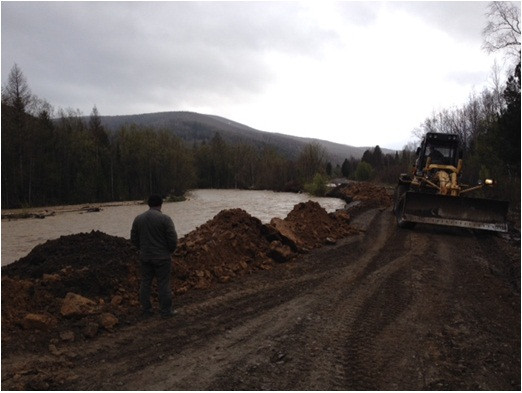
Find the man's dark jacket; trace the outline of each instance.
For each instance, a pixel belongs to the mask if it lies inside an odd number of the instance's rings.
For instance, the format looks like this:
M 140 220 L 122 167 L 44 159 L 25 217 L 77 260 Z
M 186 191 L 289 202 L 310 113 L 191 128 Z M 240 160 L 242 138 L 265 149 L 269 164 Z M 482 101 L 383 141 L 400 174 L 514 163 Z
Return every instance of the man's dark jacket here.
M 164 214 L 159 210 L 151 207 L 149 210 L 137 216 L 133 223 L 131 231 L 131 243 L 140 250 L 140 259 L 145 260 L 170 259 L 171 253 L 175 251 L 177 246 L 177 234 L 172 220 L 169 216 Z

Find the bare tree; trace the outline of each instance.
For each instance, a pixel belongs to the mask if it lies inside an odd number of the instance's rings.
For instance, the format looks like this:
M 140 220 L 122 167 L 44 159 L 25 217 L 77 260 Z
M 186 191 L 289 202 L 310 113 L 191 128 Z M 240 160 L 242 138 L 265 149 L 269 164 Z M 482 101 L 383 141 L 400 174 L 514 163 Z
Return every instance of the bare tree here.
M 299 170 L 304 180 L 308 181 L 312 179 L 316 173 L 323 173 L 325 169 L 325 165 L 327 160 L 327 154 L 325 149 L 317 142 L 312 142 L 304 146 L 298 157 L 297 162 Z
M 499 113 L 504 104 L 503 93 L 504 86 L 503 85 L 501 73 L 501 68 L 495 60 L 490 77 L 491 83 L 491 94 L 495 104 L 497 112 Z
M 489 53 L 495 52 L 501 50 L 506 50 L 509 56 L 514 56 L 517 63 L 521 60 L 520 44 L 520 37 L 521 33 L 520 26 L 520 10 L 513 2 L 499 2 L 495 1 L 490 3 L 486 15 L 488 19 L 488 23 L 483 32 L 484 41 L 483 48 Z
M 15 63 L 10 71 L 7 84 L 2 87 L 2 102 L 6 103 L 22 113 L 25 113 L 27 108 L 31 102 L 32 96 L 31 92 L 25 77 L 22 71 Z
M 12 137 L 8 143 L 13 146 L 17 153 L 18 171 L 16 175 L 17 182 L 18 194 L 26 202 L 30 203 L 31 199 L 32 175 L 32 171 L 34 167 L 31 154 L 34 148 L 30 143 L 32 130 L 28 123 L 27 115 L 27 111 L 32 101 L 33 97 L 26 79 L 22 71 L 15 63 L 9 74 L 7 84 L 2 87 L 2 103 L 12 107 L 12 116 L 9 124 L 5 123 L 2 117 L 2 126 L 12 130 L 12 132 L 8 132 Z

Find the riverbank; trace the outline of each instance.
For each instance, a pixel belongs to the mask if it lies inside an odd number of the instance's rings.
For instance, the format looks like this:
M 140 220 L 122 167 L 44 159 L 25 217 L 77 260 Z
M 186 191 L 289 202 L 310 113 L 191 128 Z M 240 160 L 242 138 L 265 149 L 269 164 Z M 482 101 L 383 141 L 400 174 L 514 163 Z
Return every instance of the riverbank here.
M 12 219 L 43 218 L 59 214 L 75 212 L 83 212 L 87 213 L 94 212 L 98 212 L 105 208 L 110 207 L 128 206 L 145 204 L 143 201 L 124 201 L 120 202 L 91 203 L 87 204 L 62 205 L 41 207 L 34 207 L 14 209 L 2 209 L 1 214 L 1 219 L 11 220 Z

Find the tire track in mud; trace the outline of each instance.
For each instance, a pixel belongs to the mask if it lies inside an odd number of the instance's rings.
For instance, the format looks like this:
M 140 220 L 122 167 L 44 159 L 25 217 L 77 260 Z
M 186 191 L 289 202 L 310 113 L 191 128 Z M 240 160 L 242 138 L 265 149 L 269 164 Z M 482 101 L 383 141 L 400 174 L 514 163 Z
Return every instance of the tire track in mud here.
M 324 390 L 345 390 L 350 371 L 346 366 L 345 355 L 346 341 L 355 323 L 356 311 L 362 304 L 365 298 L 372 292 L 371 287 L 375 284 L 370 284 L 362 278 L 368 275 L 369 268 L 379 256 L 389 241 L 388 237 L 392 225 L 386 210 L 378 215 L 370 224 L 371 231 L 367 233 L 362 249 L 366 251 L 360 255 L 348 266 L 341 271 L 336 281 L 327 284 L 337 290 L 331 294 L 329 303 L 330 307 L 318 311 L 328 323 L 311 325 L 304 335 L 310 343 L 318 342 L 322 343 L 322 349 L 307 366 L 309 370 L 309 377 L 300 381 L 297 377 L 295 382 L 301 389 Z M 320 288 L 318 292 L 327 290 L 327 288 Z M 304 357 L 304 363 L 308 363 L 308 358 Z
M 133 379 L 138 378 L 147 379 L 151 387 L 159 390 L 170 389 L 206 389 L 210 378 L 219 371 L 218 364 L 235 361 L 235 353 L 252 356 L 252 351 L 257 351 L 262 342 L 260 332 L 267 332 L 271 337 L 282 329 L 277 322 L 291 318 L 292 313 L 297 313 L 307 302 L 306 288 L 314 287 L 317 281 L 322 279 L 322 275 L 306 275 L 269 284 L 262 284 L 234 293 L 227 293 L 221 298 L 211 298 L 206 301 L 189 304 L 178 309 L 179 315 L 168 321 L 160 320 L 144 321 L 138 328 L 144 335 L 137 338 L 135 328 L 120 331 L 116 341 L 106 343 L 98 349 L 95 357 L 111 364 L 111 368 L 120 370 L 119 374 L 109 374 L 101 370 L 97 370 L 108 383 L 104 388 L 121 389 L 133 389 Z M 298 294 L 298 302 L 284 300 L 290 287 Z M 119 377 L 130 373 L 134 374 L 128 381 L 120 382 Z M 158 357 L 159 346 L 163 352 L 171 353 L 168 357 Z M 166 328 L 173 332 L 170 337 L 165 335 Z M 133 345 L 121 345 L 133 339 Z M 95 387 L 86 385 L 80 388 L 86 389 Z M 236 351 L 236 346 L 241 346 L 241 351 Z M 162 377 L 160 370 L 166 370 Z M 100 377 L 94 380 L 98 385 Z M 271 317 L 265 318 L 268 313 Z
M 393 389 L 422 390 L 435 388 L 439 390 L 451 387 L 458 389 L 477 388 L 472 385 L 462 385 L 444 375 L 445 371 L 439 366 L 447 361 L 446 356 L 453 351 L 442 338 L 447 327 L 453 324 L 462 324 L 466 319 L 459 304 L 458 295 L 463 291 L 462 297 L 469 297 L 466 287 L 459 279 L 466 276 L 474 276 L 468 269 L 466 255 L 461 249 L 473 249 L 474 239 L 472 235 L 449 228 L 419 228 L 414 231 L 398 231 L 406 234 L 403 256 L 387 263 L 395 264 L 398 268 L 383 284 L 361 309 L 361 313 L 356 324 L 357 328 L 350 339 L 346 355 L 346 364 L 355 370 L 346 389 Z M 389 260 L 394 251 L 386 246 L 383 261 Z M 458 359 L 451 367 L 461 366 Z M 456 345 L 454 341 L 450 341 L 450 346 Z
M 431 325 L 426 336 L 428 344 L 434 349 L 425 371 L 426 389 L 447 390 L 520 390 L 520 297 L 509 276 L 496 270 L 497 265 L 508 262 L 501 260 L 507 256 L 494 247 L 498 239 L 495 234 L 461 234 L 457 237 L 458 247 L 454 234 L 438 233 L 432 237 L 438 241 L 436 251 L 445 270 L 438 275 L 436 280 L 429 280 L 430 288 L 438 290 L 439 297 L 432 296 L 439 308 L 431 312 Z M 491 259 L 492 249 L 496 251 Z M 438 364 L 437 369 L 431 364 Z
M 176 377 L 164 382 L 163 388 L 174 389 L 190 387 L 200 389 L 288 389 L 295 388 L 294 380 L 302 378 L 304 365 L 310 364 L 308 354 L 296 352 L 296 348 L 302 348 L 293 341 L 299 340 L 301 330 L 311 323 L 319 323 L 318 329 L 324 330 L 322 317 L 313 318 L 327 304 L 336 304 L 341 293 L 336 294 L 331 290 L 335 289 L 343 291 L 346 286 L 346 274 L 339 274 L 339 267 L 320 266 L 320 272 L 309 273 L 274 283 L 256 286 L 237 293 L 225 295 L 233 307 L 231 323 L 244 320 L 239 326 L 231 326 L 230 330 L 213 338 L 212 348 L 204 347 L 188 354 L 182 351 L 180 355 L 187 359 L 199 359 L 189 365 L 185 361 L 182 369 L 178 363 Z M 222 298 L 217 301 L 210 300 L 205 303 L 188 307 L 185 312 L 203 312 L 207 315 L 216 306 L 222 313 L 227 307 Z M 296 374 L 294 378 L 287 374 L 284 378 L 277 378 L 278 383 L 274 384 L 272 376 L 287 372 L 283 364 L 290 364 Z M 340 270 L 348 270 L 350 278 L 355 279 L 361 268 L 352 262 L 347 266 L 343 266 Z M 209 355 L 218 360 L 204 370 L 200 366 Z M 251 315 L 244 315 L 238 319 L 237 314 L 244 306 L 251 311 Z M 246 380 L 233 378 L 245 374 L 256 375 Z M 263 304 L 263 294 L 268 294 L 269 303 Z M 380 232 L 381 244 L 386 240 L 385 233 Z M 252 311 L 253 298 L 257 298 L 257 307 Z M 219 324 L 223 325 L 226 318 L 219 317 Z M 333 252 L 339 252 L 345 248 L 341 246 Z M 354 247 L 348 243 L 346 249 L 350 250 Z M 309 258 L 317 258 L 316 252 Z M 332 301 L 325 300 L 327 295 Z M 279 297 L 277 291 L 282 291 Z
M 257 363 L 248 365 L 250 358 L 242 359 L 224 372 L 221 377 L 221 387 L 233 386 L 248 389 L 271 389 L 281 390 L 296 389 L 327 390 L 346 389 L 350 371 L 346 366 L 346 342 L 350 337 L 351 327 L 361 322 L 361 317 L 357 312 L 358 308 L 365 307 L 373 294 L 382 287 L 378 283 L 395 274 L 398 267 L 390 269 L 386 261 L 380 261 L 382 249 L 394 243 L 398 248 L 406 240 L 405 235 L 389 238 L 389 233 L 394 230 L 393 223 L 386 213 L 381 213 L 370 226 L 375 229 L 365 240 L 362 249 L 367 251 L 360 256 L 356 253 L 345 255 L 343 266 L 338 269 L 335 274 L 320 282 L 313 291 L 312 301 L 304 311 L 306 313 L 296 322 L 287 322 L 285 330 L 280 330 L 272 340 L 279 349 L 275 352 L 278 365 Z M 242 384 L 236 380 L 230 381 L 230 377 L 237 369 L 255 371 L 257 378 L 261 382 L 257 384 Z M 362 279 L 365 275 L 372 275 L 369 268 L 372 264 L 377 271 L 376 276 L 367 282 Z M 265 376 L 277 374 L 276 385 Z M 367 325 L 374 322 L 371 314 Z M 228 378 L 229 385 L 225 384 Z
M 405 283 L 410 274 L 407 263 L 411 256 L 411 250 L 405 256 L 403 243 L 408 240 L 407 233 L 398 232 L 388 239 L 377 254 L 370 258 L 355 281 L 353 288 L 347 287 L 338 301 L 337 312 L 331 316 L 337 321 L 331 328 L 331 334 L 324 337 L 323 340 L 329 341 L 334 349 L 331 353 L 324 353 L 316 363 L 308 384 L 312 384 L 312 388 L 319 389 L 350 390 L 373 389 L 376 378 L 375 371 L 382 362 L 382 348 L 375 348 L 375 339 L 387 325 L 395 321 L 408 306 L 412 294 Z M 399 253 L 389 252 L 383 254 L 383 250 L 389 251 L 390 244 L 403 250 Z M 313 386 L 315 380 L 329 382 L 324 386 Z M 334 380 L 328 380 L 332 375 L 332 370 L 336 370 Z M 390 226 L 388 221 L 385 233 L 389 234 Z
M 148 384 L 150 389 L 167 390 L 207 390 L 222 389 L 222 386 L 230 385 L 229 389 L 241 387 L 242 380 L 235 380 L 233 376 L 238 375 L 236 364 L 255 366 L 266 361 L 273 345 L 272 337 L 279 335 L 285 330 L 287 321 L 292 320 L 297 320 L 313 299 L 306 295 L 271 308 L 269 312 L 269 319 L 265 313 L 249 318 L 245 321 L 229 328 L 221 334 L 214 335 L 206 344 L 198 347 L 191 347 L 181 351 L 179 355 L 173 360 L 139 372 L 135 377 L 141 380 L 145 374 L 148 379 L 157 377 L 158 382 Z M 134 385 L 131 379 L 125 386 L 130 388 Z M 225 375 L 225 380 L 220 379 L 219 375 Z

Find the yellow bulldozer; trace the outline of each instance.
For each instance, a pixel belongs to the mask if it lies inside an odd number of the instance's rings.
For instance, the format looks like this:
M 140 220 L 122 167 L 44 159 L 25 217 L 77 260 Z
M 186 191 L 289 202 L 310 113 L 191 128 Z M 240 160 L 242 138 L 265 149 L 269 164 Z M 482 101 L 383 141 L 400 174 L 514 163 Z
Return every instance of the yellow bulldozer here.
M 420 146 L 417 150 L 417 158 L 411 174 L 401 174 L 395 191 L 393 211 L 396 217 L 398 226 L 402 228 L 411 228 L 417 223 L 458 227 L 503 232 L 507 232 L 508 228 L 507 222 L 508 202 L 490 199 L 469 197 L 470 193 L 485 187 L 493 186 L 495 182 L 491 179 L 486 179 L 473 186 L 461 184 L 460 179 L 463 166 L 462 154 L 459 137 L 455 134 L 434 133 L 430 132 L 426 134 Z

